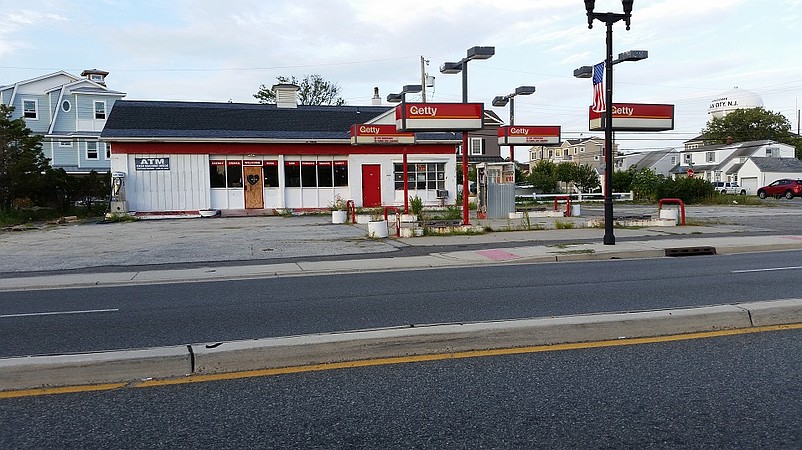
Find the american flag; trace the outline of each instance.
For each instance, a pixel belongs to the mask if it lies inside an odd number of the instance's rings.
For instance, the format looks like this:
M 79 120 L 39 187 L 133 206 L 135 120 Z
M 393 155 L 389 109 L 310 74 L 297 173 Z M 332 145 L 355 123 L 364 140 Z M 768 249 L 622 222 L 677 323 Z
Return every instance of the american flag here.
M 605 62 L 602 62 L 593 66 L 593 96 L 592 111 L 598 113 L 605 112 L 606 108 L 605 96 L 603 79 L 604 77 Z

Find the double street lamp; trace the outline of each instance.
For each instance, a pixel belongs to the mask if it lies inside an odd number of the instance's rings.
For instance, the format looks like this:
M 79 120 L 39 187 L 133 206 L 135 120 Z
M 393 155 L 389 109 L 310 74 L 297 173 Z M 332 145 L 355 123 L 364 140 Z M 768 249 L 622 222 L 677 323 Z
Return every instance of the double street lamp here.
M 536 92 L 535 86 L 518 86 L 514 92 L 505 96 L 496 96 L 492 101 L 492 105 L 496 107 L 504 107 L 509 102 L 509 125 L 514 126 L 514 97 L 518 95 L 530 95 Z M 514 151 L 514 146 L 510 146 L 510 158 L 514 165 L 515 164 Z
M 458 62 L 445 62 L 440 68 L 440 72 L 444 74 L 453 74 L 462 73 L 462 103 L 468 103 L 467 76 L 467 62 L 476 59 L 482 60 L 491 58 L 495 53 L 495 47 L 490 47 L 476 46 L 467 50 L 467 56 Z M 463 189 L 462 193 L 463 201 L 463 224 L 467 225 L 470 223 L 469 216 L 469 205 L 468 198 L 469 192 L 468 169 L 468 132 L 464 130 L 462 142 L 462 157 Z
M 392 93 L 387 95 L 387 101 L 395 103 L 399 102 L 403 105 L 401 107 L 404 111 L 406 102 L 405 98 L 407 93 L 420 93 L 423 89 L 422 85 L 418 84 L 419 85 L 405 85 L 402 89 L 400 93 Z M 406 144 L 403 149 L 403 158 L 402 163 L 403 167 L 404 205 L 404 214 L 409 214 L 409 196 L 408 175 L 407 152 Z
M 634 0 L 622 0 L 624 13 L 615 13 L 611 12 L 601 13 L 594 12 L 595 0 L 585 0 L 585 4 L 588 21 L 588 28 L 592 29 L 594 20 L 598 20 L 606 24 L 605 94 L 606 102 L 604 116 L 605 140 L 604 154 L 605 164 L 604 189 L 604 212 L 605 232 L 603 244 L 608 245 L 615 245 L 613 230 L 612 176 L 613 171 L 612 150 L 613 142 L 612 135 L 613 73 L 612 66 L 617 63 L 625 61 L 632 61 L 647 58 L 647 52 L 643 51 L 626 52 L 619 55 L 619 59 L 614 61 L 612 57 L 612 25 L 624 19 L 626 27 L 629 31 Z M 592 76 L 593 69 L 588 65 L 574 71 L 574 76 L 584 78 Z

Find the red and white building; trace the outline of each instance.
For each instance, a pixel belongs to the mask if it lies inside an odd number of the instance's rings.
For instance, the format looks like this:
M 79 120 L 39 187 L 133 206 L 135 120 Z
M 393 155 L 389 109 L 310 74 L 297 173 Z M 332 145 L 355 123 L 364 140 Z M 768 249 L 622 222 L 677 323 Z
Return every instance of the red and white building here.
M 369 144 L 352 145 L 350 130 L 354 124 L 394 125 L 392 106 L 297 106 L 294 85 L 276 85 L 278 104 L 254 104 L 147 101 L 117 101 L 100 138 L 111 146 L 111 170 L 117 176 L 123 176 L 128 211 L 144 213 L 189 213 L 205 210 L 310 210 L 328 208 L 337 198 L 352 199 L 358 208 L 404 204 L 403 160 L 406 153 L 409 195 L 422 197 L 425 204 L 453 203 L 457 184 L 456 149 L 460 142 L 458 134 L 443 132 L 415 133 L 414 144 L 408 144 L 407 138 L 379 137 Z

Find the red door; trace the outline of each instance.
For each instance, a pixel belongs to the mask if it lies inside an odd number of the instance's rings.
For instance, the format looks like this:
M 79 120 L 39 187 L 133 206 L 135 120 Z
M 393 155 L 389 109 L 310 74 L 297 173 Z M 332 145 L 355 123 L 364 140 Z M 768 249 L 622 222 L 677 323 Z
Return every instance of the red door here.
M 377 207 L 382 205 L 381 188 L 380 165 L 368 164 L 370 165 L 362 165 L 362 185 L 363 207 Z

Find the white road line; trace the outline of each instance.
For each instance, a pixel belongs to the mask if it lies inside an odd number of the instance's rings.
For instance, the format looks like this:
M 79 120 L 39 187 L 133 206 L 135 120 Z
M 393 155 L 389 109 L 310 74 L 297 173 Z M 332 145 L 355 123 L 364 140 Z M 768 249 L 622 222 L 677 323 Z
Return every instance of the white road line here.
M 61 315 L 80 314 L 98 313 L 109 312 L 116 312 L 120 310 L 116 309 L 81 310 L 79 311 L 64 311 L 44 312 L 30 313 L 10 314 L 0 315 L 0 318 L 13 318 L 18 317 L 41 316 Z
M 795 270 L 802 269 L 802 266 L 791 266 L 787 267 L 781 267 L 773 268 L 757 269 L 735 270 L 730 273 L 739 273 L 762 272 L 776 271 L 787 270 Z

